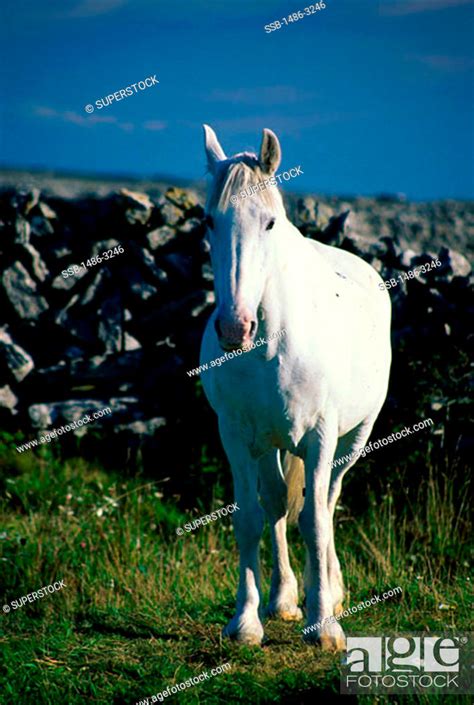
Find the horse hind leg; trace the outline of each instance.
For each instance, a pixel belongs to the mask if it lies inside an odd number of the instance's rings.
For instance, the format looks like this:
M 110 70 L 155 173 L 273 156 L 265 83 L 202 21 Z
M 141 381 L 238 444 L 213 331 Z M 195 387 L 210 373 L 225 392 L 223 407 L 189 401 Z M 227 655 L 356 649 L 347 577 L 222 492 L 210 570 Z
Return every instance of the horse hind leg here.
M 261 502 L 264 509 L 270 525 L 272 544 L 273 567 L 271 583 L 269 604 L 267 612 L 268 616 L 281 618 L 286 621 L 294 621 L 302 619 L 302 612 L 298 606 L 298 587 L 296 578 L 290 565 L 286 533 L 288 508 L 287 503 L 287 487 L 282 471 L 279 451 L 275 449 L 259 460 L 259 490 Z
M 323 650 L 338 651 L 345 649 L 345 637 L 341 626 L 333 618 L 333 602 L 328 573 L 328 549 L 332 524 L 329 517 L 328 498 L 331 474 L 331 463 L 337 444 L 337 415 L 335 409 L 329 409 L 324 417 L 318 423 L 318 427 L 310 431 L 304 438 L 305 448 L 305 476 L 306 488 L 304 506 L 299 517 L 299 526 L 307 548 L 307 560 L 305 572 L 305 584 L 307 620 L 303 638 L 305 642 L 320 645 Z
M 333 598 L 333 606 L 335 617 L 343 612 L 344 584 L 340 562 L 336 552 L 334 534 L 334 517 L 336 505 L 341 492 L 342 481 L 345 474 L 358 460 L 357 450 L 364 447 L 370 435 L 375 419 L 372 417 L 365 420 L 348 433 L 339 439 L 334 457 L 335 461 L 349 455 L 350 458 L 333 468 L 328 496 L 328 507 L 331 523 L 330 540 L 328 546 L 328 576 Z

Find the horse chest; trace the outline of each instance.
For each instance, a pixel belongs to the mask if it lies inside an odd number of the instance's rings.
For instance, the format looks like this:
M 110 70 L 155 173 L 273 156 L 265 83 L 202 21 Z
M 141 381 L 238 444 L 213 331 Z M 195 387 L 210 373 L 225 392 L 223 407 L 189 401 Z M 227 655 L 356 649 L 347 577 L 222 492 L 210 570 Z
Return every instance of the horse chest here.
M 309 388 L 304 381 L 303 375 L 298 383 L 281 362 L 275 359 L 270 361 L 255 359 L 245 364 L 237 360 L 235 366 L 222 369 L 215 373 L 213 388 L 211 392 L 212 404 L 217 412 L 231 419 L 237 430 L 246 437 L 255 453 L 265 452 L 270 446 L 294 450 L 307 429 L 313 425 L 318 412 L 318 396 L 317 385 L 313 379 Z

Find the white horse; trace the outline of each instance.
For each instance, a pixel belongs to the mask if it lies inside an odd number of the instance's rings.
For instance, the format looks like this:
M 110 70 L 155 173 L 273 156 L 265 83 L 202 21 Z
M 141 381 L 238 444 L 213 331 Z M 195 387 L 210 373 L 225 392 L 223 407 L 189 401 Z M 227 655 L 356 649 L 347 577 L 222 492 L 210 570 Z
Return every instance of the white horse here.
M 201 348 L 201 363 L 222 355 L 222 350 L 233 351 L 284 330 L 283 334 L 209 371 L 201 378 L 208 400 L 217 414 L 221 439 L 232 468 L 235 498 L 240 510 L 232 516 L 240 554 L 240 576 L 235 614 L 222 633 L 247 644 L 261 644 L 263 634 L 258 555 L 264 520 L 259 497 L 271 527 L 274 565 L 270 591 L 269 614 L 289 621 L 303 618 L 298 605 L 298 584 L 289 562 L 286 532 L 289 504 L 299 511 L 299 526 L 307 548 L 305 584 L 307 625 L 326 622 L 303 638 L 330 650 L 345 649 L 345 636 L 338 622 L 326 619 L 342 610 L 343 582 L 334 542 L 334 512 L 343 476 L 357 458 L 332 469 L 332 461 L 365 445 L 386 395 L 391 357 L 389 295 L 377 287 L 381 280 L 373 268 L 357 256 L 303 237 L 287 218 L 280 192 L 267 182 L 275 174 L 281 159 L 280 145 L 274 132 L 264 129 L 260 155 L 241 153 L 227 159 L 212 128 L 204 126 L 206 152 L 211 179 L 206 209 L 217 305 L 206 327 Z M 289 462 L 279 454 L 286 449 Z M 266 188 L 256 187 L 267 179 Z

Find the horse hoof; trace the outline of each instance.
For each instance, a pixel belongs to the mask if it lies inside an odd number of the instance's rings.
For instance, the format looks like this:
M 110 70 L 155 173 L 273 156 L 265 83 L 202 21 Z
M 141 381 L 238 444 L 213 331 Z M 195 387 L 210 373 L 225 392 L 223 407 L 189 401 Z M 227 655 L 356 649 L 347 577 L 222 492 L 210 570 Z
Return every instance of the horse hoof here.
M 346 641 L 344 636 L 336 635 L 336 636 L 325 634 L 320 635 L 320 644 L 322 651 L 331 652 L 338 652 L 345 651 L 346 647 Z
M 263 627 L 259 624 L 251 625 L 244 625 L 240 624 L 233 618 L 222 631 L 222 636 L 236 641 L 241 644 L 261 646 L 264 635 Z
M 303 640 L 305 643 L 320 647 L 322 651 L 329 652 L 338 652 L 346 650 L 346 641 L 344 633 L 338 624 L 334 624 L 320 632 L 314 632 L 303 635 Z
M 284 621 L 300 621 L 303 617 L 303 613 L 299 607 L 296 606 L 292 608 L 268 608 L 267 616 L 271 618 L 280 619 Z

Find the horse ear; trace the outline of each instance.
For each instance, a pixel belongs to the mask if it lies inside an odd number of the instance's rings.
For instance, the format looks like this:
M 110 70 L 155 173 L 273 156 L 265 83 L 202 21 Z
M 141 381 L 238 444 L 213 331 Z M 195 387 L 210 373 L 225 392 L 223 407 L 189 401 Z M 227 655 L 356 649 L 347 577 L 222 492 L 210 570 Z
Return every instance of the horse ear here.
M 262 171 L 266 174 L 272 175 L 276 172 L 281 160 L 281 148 L 277 136 L 269 129 L 265 128 L 263 131 L 262 144 L 261 144 L 259 160 Z
M 205 142 L 205 149 L 208 163 L 208 167 L 211 173 L 214 173 L 215 169 L 215 164 L 219 161 L 225 160 L 226 156 L 221 146 L 213 129 L 205 124 L 203 125 Z

